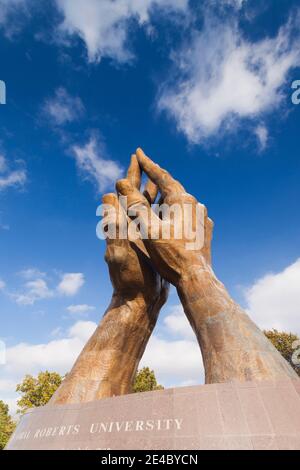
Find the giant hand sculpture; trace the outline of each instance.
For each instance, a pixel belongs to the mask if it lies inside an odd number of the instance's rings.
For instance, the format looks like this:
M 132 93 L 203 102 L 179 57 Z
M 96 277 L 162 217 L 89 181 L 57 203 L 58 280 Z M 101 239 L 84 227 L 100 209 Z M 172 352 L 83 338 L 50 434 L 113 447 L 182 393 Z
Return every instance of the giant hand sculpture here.
M 271 379 L 283 376 L 297 377 L 297 375 L 265 336 L 240 307 L 232 299 L 223 285 L 216 277 L 211 267 L 210 243 L 212 236 L 213 223 L 208 217 L 204 206 L 204 243 L 199 249 L 186 249 L 190 239 L 176 239 L 171 226 L 169 240 L 162 237 L 162 221 L 152 211 L 148 201 L 128 179 L 118 181 L 117 186 L 118 193 L 127 197 L 129 208 L 136 213 L 144 231 L 148 236 L 144 243 L 154 266 L 161 276 L 176 286 L 186 314 L 197 337 L 202 353 L 207 383 Z M 176 204 L 182 207 L 186 204 L 193 207 L 188 216 L 182 211 L 183 217 L 189 217 L 188 224 L 194 224 L 197 204 L 196 199 L 185 192 L 183 186 L 168 173 L 146 157 L 142 150 L 138 149 L 136 155 L 141 167 L 149 177 L 159 188 L 165 203 L 169 205 Z M 153 226 L 158 237 L 152 237 Z
M 50 401 L 50 405 L 85 402 L 127 393 L 131 392 L 133 380 L 139 363 L 157 320 L 158 314 L 168 295 L 168 282 L 162 279 L 151 266 L 145 249 L 141 241 L 131 242 L 127 239 L 122 240 L 118 239 L 107 239 L 107 248 L 105 257 L 108 264 L 110 275 L 114 290 L 112 300 L 100 324 L 93 335 L 84 348 L 71 371 L 63 382 Z M 138 192 L 141 180 L 141 174 L 137 159 L 133 155 L 128 174 L 128 180 Z M 157 186 L 149 180 L 144 192 L 145 196 L 150 203 L 154 200 L 157 194 Z M 115 194 L 108 194 L 103 197 L 103 203 L 118 210 L 119 201 Z M 108 209 L 105 220 L 109 220 Z

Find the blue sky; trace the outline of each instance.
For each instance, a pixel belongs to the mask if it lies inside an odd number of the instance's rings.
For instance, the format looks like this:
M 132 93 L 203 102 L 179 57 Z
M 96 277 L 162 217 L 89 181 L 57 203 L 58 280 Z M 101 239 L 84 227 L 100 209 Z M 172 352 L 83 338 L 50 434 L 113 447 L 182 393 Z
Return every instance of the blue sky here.
M 299 332 L 300 234 L 299 204 L 300 196 L 299 123 L 300 107 L 291 103 L 292 82 L 300 78 L 300 12 L 297 0 L 228 0 L 220 1 L 120 0 L 116 2 L 84 0 L 0 0 L 0 77 L 7 85 L 7 105 L 0 105 L 0 289 L 1 339 L 7 346 L 6 364 L 0 367 L 0 396 L 14 408 L 16 382 L 27 373 L 35 373 L 44 368 L 66 372 L 106 309 L 111 295 L 111 287 L 104 259 L 105 244 L 96 238 L 96 210 L 102 194 L 113 189 L 115 179 L 124 174 L 131 153 L 139 146 L 183 183 L 186 189 L 206 205 L 215 223 L 213 258 L 215 271 L 233 295 L 262 327 L 276 327 Z M 202 382 L 203 378 L 200 354 L 182 312 L 176 295 L 173 291 L 142 362 L 154 368 L 165 386 Z

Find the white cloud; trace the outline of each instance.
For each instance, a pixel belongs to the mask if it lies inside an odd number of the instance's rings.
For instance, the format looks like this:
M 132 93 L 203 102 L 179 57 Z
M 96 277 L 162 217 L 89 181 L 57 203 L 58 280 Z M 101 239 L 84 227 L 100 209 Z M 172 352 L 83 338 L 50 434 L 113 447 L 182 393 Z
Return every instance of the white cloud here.
M 48 275 L 36 268 L 29 268 L 19 272 L 18 275 L 26 281 L 18 292 L 10 292 L 9 295 L 17 304 L 26 306 L 33 305 L 38 301 L 52 298 L 60 296 L 72 296 L 78 293 L 80 289 L 85 283 L 85 279 L 83 273 L 66 273 L 62 275 L 59 283 L 55 286 L 53 279 L 48 280 Z M 52 285 L 49 288 L 50 280 Z
M 96 307 L 85 304 L 79 304 L 77 305 L 71 305 L 67 307 L 67 311 L 72 314 L 79 315 L 85 314 L 96 309 L 94 308 Z
M 299 11 L 280 29 L 275 37 L 268 37 L 252 43 L 243 36 L 235 18 L 223 21 L 207 17 L 203 30 L 193 34 L 193 38 L 181 51 L 172 53 L 176 69 L 170 72 L 171 79 L 162 87 L 158 102 L 158 108 L 165 111 L 176 121 L 178 130 L 184 133 L 191 143 L 198 143 L 210 137 L 216 136 L 222 131 L 230 132 L 236 129 L 238 124 L 243 120 L 251 119 L 256 120 L 266 113 L 278 108 L 285 95 L 283 87 L 287 80 L 289 72 L 300 64 L 299 18 Z
M 23 187 L 27 180 L 27 176 L 26 171 L 22 162 L 18 162 L 17 164 L 19 168 L 12 170 L 9 165 L 6 159 L 3 155 L 0 155 L 0 192 L 8 189 L 11 187 L 19 187 L 19 188 Z
M 84 105 L 79 97 L 74 97 L 69 94 L 66 89 L 61 87 L 56 90 L 54 97 L 47 99 L 43 107 L 43 111 L 54 124 L 59 126 L 70 123 L 79 119 L 83 115 L 84 111 Z
M 23 270 L 18 273 L 20 277 L 24 278 L 26 280 L 31 280 L 37 278 L 44 278 L 46 277 L 46 273 L 42 272 L 37 268 L 28 268 Z
M 67 273 L 63 275 L 62 279 L 57 288 L 59 293 L 66 296 L 72 296 L 78 293 L 82 286 L 84 285 L 85 281 L 84 275 L 81 273 Z
M 27 177 L 26 178 L 26 173 L 23 169 L 18 171 L 13 171 L 10 173 L 4 176 L 0 176 L 0 191 L 2 191 L 9 188 L 9 187 L 22 186 L 25 184 Z
M 204 371 L 200 349 L 196 340 L 186 340 L 188 339 L 172 340 L 164 339 L 155 335 L 150 338 L 150 340 L 141 362 L 141 367 L 148 366 L 155 371 L 159 383 L 168 387 L 175 386 L 193 385 L 199 384 L 204 382 Z
M 93 333 L 97 325 L 92 322 L 83 322 L 81 321 L 74 324 L 69 330 L 64 338 L 50 341 L 49 343 L 39 344 L 34 344 L 20 343 L 12 347 L 7 348 L 6 353 L 6 365 L 1 367 L 0 394 L 0 398 L 10 405 L 15 412 L 17 394 L 15 392 L 16 385 L 23 379 L 26 374 L 30 374 L 35 375 L 44 370 L 55 371 L 63 375 L 69 371 L 86 342 Z
M 84 342 L 88 340 L 92 335 L 97 327 L 97 324 L 93 322 L 89 321 L 78 321 L 70 328 L 69 333 L 70 337 L 76 338 Z
M 239 10 L 240 9 L 243 7 L 247 0 L 216 0 L 211 3 L 216 3 L 221 4 L 225 6 L 231 6 Z
M 168 315 L 163 319 L 163 327 L 151 337 L 141 362 L 141 367 L 148 366 L 154 370 L 159 382 L 168 387 L 175 386 L 194 385 L 204 383 L 204 371 L 201 353 L 196 337 L 184 313 L 181 305 L 175 305 L 170 308 Z
M 160 13 L 183 12 L 187 9 L 188 0 L 120 0 L 116 1 L 106 0 L 56 0 L 57 5 L 63 15 L 64 20 L 60 27 L 60 32 L 65 36 L 78 35 L 85 43 L 90 61 L 100 61 L 102 57 L 109 57 L 119 62 L 124 62 L 131 59 L 132 55 L 128 48 L 127 42 L 130 20 L 136 19 L 140 25 L 150 22 L 151 12 L 154 7 L 160 8 Z
M 247 2 L 247 0 L 204 0 L 203 2 L 205 10 L 212 9 L 213 11 L 217 10 L 221 10 L 222 13 L 224 13 L 224 8 L 228 8 L 229 7 L 237 11 L 241 10 Z
M 192 329 L 183 310 L 182 304 L 173 306 L 164 320 L 164 324 L 167 330 L 170 333 L 186 339 L 190 339 L 195 340 L 195 334 Z
M 0 280 L 0 291 L 4 289 L 6 285 L 4 281 L 1 279 Z
M 270 329 L 275 328 L 282 331 L 293 332 L 300 335 L 300 324 L 299 320 L 300 316 L 300 258 L 296 262 L 289 266 L 281 272 L 268 274 L 256 281 L 253 285 L 245 291 L 245 295 L 248 307 L 248 311 L 252 319 L 263 329 Z
M 22 305 L 33 305 L 36 301 L 45 299 L 53 297 L 54 293 L 48 286 L 44 279 L 35 279 L 25 283 L 25 291 L 22 293 L 12 294 L 12 296 L 15 300 L 17 304 Z
M 102 157 L 105 152 L 103 144 L 94 137 L 91 137 L 88 143 L 82 146 L 74 145 L 72 148 L 72 153 L 76 161 L 79 170 L 85 179 L 89 180 L 95 183 L 99 192 L 103 192 L 109 187 L 115 184 L 115 181 L 121 177 L 122 173 L 121 167 L 114 161 Z
M 266 149 L 268 142 L 269 134 L 268 130 L 265 125 L 261 124 L 255 128 L 254 132 L 257 138 L 259 146 L 259 149 L 262 151 Z

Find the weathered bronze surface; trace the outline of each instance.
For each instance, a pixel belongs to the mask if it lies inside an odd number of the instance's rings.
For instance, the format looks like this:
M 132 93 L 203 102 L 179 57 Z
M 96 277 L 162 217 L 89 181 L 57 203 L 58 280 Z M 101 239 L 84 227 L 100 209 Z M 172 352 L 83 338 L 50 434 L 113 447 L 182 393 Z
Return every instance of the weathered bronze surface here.
M 187 317 L 197 337 L 202 353 L 207 384 L 224 382 L 292 378 L 297 378 L 296 373 L 242 309 L 234 302 L 221 282 L 216 278 L 211 265 L 211 245 L 213 224 L 204 207 L 204 244 L 198 249 L 187 249 L 188 240 L 184 236 L 180 239 L 176 238 L 171 227 L 169 239 L 162 239 L 161 220 L 150 208 L 160 191 L 161 201 L 169 206 L 176 204 L 183 208 L 186 203 L 193 207 L 189 216 L 182 212 L 189 220 L 181 221 L 193 226 L 198 201 L 184 190 L 182 185 L 145 155 L 140 148 L 132 158 L 127 178 L 116 183 L 118 195 L 127 197 L 128 209 L 134 208 L 144 231 L 149 234 L 149 238 L 132 242 L 127 239 L 107 240 L 106 258 L 114 291 L 112 301 L 99 326 L 85 347 L 71 371 L 51 401 L 50 405 L 85 402 L 130 393 L 134 375 L 154 327 L 161 307 L 166 300 L 169 282 L 176 287 Z M 103 202 L 113 208 L 119 209 L 119 201 L 116 194 L 104 195 Z M 140 192 L 141 170 L 147 174 L 149 178 L 144 194 Z M 158 229 L 158 238 L 151 238 L 150 233 L 154 224 Z M 124 211 L 123 218 L 129 217 Z
M 197 337 L 202 352 L 205 371 L 206 383 L 229 382 L 234 380 L 243 381 L 271 379 L 286 377 L 297 378 L 296 374 L 292 368 L 242 309 L 232 299 L 223 285 L 216 277 L 211 266 L 211 245 L 213 224 L 204 207 L 204 246 L 198 250 L 187 250 L 186 247 L 190 240 L 183 238 L 179 240 L 174 238 L 167 240 L 161 238 L 144 240 L 145 245 L 155 268 L 162 277 L 175 285 L 188 319 Z M 195 212 L 198 202 L 194 197 L 187 193 L 181 184 L 173 179 L 171 175 L 150 160 L 141 149 L 137 149 L 137 159 L 142 169 L 158 187 L 166 204 L 193 205 Z M 148 202 L 138 190 L 128 180 L 120 180 L 117 184 L 118 193 L 128 198 L 128 208 L 135 206 L 141 220 L 145 215 L 145 210 L 150 212 L 151 208 Z M 159 225 L 161 221 L 152 214 L 152 218 L 145 218 L 145 225 L 150 220 Z M 190 226 L 195 222 L 191 215 Z

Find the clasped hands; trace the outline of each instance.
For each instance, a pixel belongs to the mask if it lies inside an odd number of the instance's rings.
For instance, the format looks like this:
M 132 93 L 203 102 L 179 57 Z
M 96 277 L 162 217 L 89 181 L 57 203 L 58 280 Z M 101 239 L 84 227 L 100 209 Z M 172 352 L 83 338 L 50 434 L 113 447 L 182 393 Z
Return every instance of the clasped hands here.
M 50 401 L 51 405 L 86 402 L 108 397 L 130 393 L 138 366 L 154 328 L 161 308 L 167 300 L 170 282 L 175 286 L 187 317 L 196 335 L 202 354 L 206 383 L 272 379 L 285 377 L 298 378 L 290 366 L 243 310 L 230 296 L 224 286 L 216 277 L 211 266 L 211 246 L 213 223 L 207 214 L 206 208 L 202 205 L 202 244 L 189 250 L 191 239 L 182 231 L 182 237 L 176 236 L 173 217 L 162 220 L 151 208 L 160 192 L 160 203 L 170 207 L 176 205 L 184 210 L 179 211 L 179 224 L 195 229 L 199 204 L 195 198 L 186 192 L 181 184 L 138 149 L 131 162 L 126 179 L 119 180 L 116 185 L 117 194 L 111 192 L 103 197 L 104 210 L 103 231 L 111 224 L 115 224 L 116 237 L 106 239 L 107 246 L 105 258 L 108 266 L 113 289 L 112 300 L 99 325 L 79 356 L 71 371 Z M 134 238 L 117 236 L 120 230 L 120 219 L 113 219 L 109 211 L 121 213 L 121 220 L 129 219 L 133 212 L 138 216 L 138 232 L 149 235 Z M 142 194 L 140 191 L 142 170 L 149 179 Z M 127 198 L 127 213 L 120 205 L 120 196 Z M 163 237 L 163 224 L 168 225 L 170 237 Z M 191 209 L 187 212 L 183 209 L 186 204 Z M 151 236 L 153 227 L 156 237 Z
M 151 209 L 160 192 L 160 202 L 169 205 L 177 204 L 181 205 L 188 203 L 194 210 L 198 204 L 195 198 L 186 193 L 182 185 L 147 157 L 140 149 L 132 156 L 126 179 L 119 180 L 116 185 L 117 192 L 104 195 L 102 200 L 104 209 L 103 228 L 105 233 L 108 223 L 115 224 L 115 238 L 106 237 L 107 246 L 105 257 L 108 266 L 113 289 L 112 300 L 97 329 L 84 348 L 72 369 L 51 400 L 51 404 L 78 403 L 131 392 L 133 382 L 138 366 L 157 321 L 160 310 L 167 300 L 170 282 L 175 285 L 179 293 L 186 291 L 184 286 L 194 271 L 211 272 L 210 263 L 210 246 L 213 224 L 207 216 L 207 212 L 203 205 L 204 244 L 199 250 L 186 250 L 186 244 L 192 240 L 177 239 L 171 229 L 169 239 L 162 239 L 160 228 L 161 220 Z M 151 214 L 151 222 L 158 225 L 158 237 L 146 239 L 138 238 L 133 241 L 128 236 L 120 237 L 120 223 L 129 217 L 120 205 L 120 196 L 127 197 L 128 210 L 135 207 L 141 223 L 146 225 L 145 217 Z M 142 194 L 140 191 L 142 172 L 149 177 Z M 121 214 L 121 219 L 112 219 L 110 212 Z M 193 224 L 193 209 L 188 216 L 192 219 L 186 222 Z M 149 226 L 144 226 L 143 230 L 150 230 Z M 188 316 L 193 327 L 192 316 Z
M 146 235 L 132 241 L 129 235 L 122 239 L 119 238 L 119 227 L 114 231 L 115 237 L 111 238 L 107 237 L 107 248 L 105 258 L 108 264 L 112 283 L 116 294 L 127 295 L 129 292 L 138 296 L 143 296 L 148 302 L 162 295 L 166 301 L 166 292 L 169 282 L 178 288 L 181 282 L 195 270 L 200 269 L 210 272 L 211 258 L 211 243 L 213 227 L 213 222 L 209 219 L 205 206 L 199 204 L 195 198 L 186 192 L 182 185 L 145 155 L 142 150 L 138 149 L 131 159 L 131 163 L 128 171 L 127 178 L 117 181 L 116 186 L 118 197 L 115 193 L 106 194 L 102 200 L 105 208 L 103 223 L 104 233 L 109 223 L 120 224 L 119 218 L 111 217 L 109 207 L 113 209 L 114 214 L 120 214 L 120 205 L 118 196 L 126 197 L 128 214 L 123 214 L 123 221 L 130 218 L 130 213 L 134 212 L 137 216 L 140 233 Z M 161 220 L 151 207 L 155 203 L 158 193 L 161 195 L 158 206 L 179 207 L 179 212 L 167 214 L 169 218 Z M 196 232 L 200 227 L 202 234 L 201 243 L 192 248 L 191 237 L 188 238 L 182 226 L 191 226 L 191 236 L 196 236 Z M 148 177 L 144 192 L 140 192 L 142 170 Z M 177 224 L 181 230 L 180 237 L 176 236 L 173 217 L 177 217 Z M 201 225 L 197 219 L 197 209 L 200 205 L 202 216 Z M 171 227 L 167 231 L 169 237 L 162 236 L 167 224 Z M 190 210 L 185 210 L 188 205 Z
M 206 383 L 226 382 L 236 380 L 243 381 L 268 379 L 287 375 L 295 378 L 295 373 L 287 363 L 243 310 L 230 296 L 223 284 L 216 277 L 211 266 L 211 243 L 214 224 L 209 217 L 205 206 L 199 203 L 196 198 L 186 192 L 183 186 L 166 171 L 153 162 L 141 149 L 137 149 L 136 154 L 132 156 L 127 178 L 117 181 L 116 188 L 118 195 L 127 198 L 127 217 L 134 213 L 137 217 L 139 229 L 146 236 L 136 242 L 125 242 L 128 250 L 124 250 L 124 257 L 118 258 L 117 276 L 114 263 L 118 249 L 114 241 L 109 241 L 106 258 L 109 266 L 112 282 L 116 291 L 120 290 L 130 291 L 132 285 L 138 287 L 135 294 L 144 297 L 148 303 L 153 299 L 159 307 L 152 310 L 154 316 L 152 326 L 155 324 L 160 308 L 165 303 L 168 283 L 173 284 L 176 288 L 185 313 L 196 335 L 202 353 Z M 159 206 L 164 205 L 170 208 L 176 206 L 183 209 L 172 215 L 171 211 L 163 221 L 150 206 L 155 202 L 158 191 L 160 195 Z M 202 243 L 191 245 L 191 239 L 187 236 L 183 226 L 191 228 L 191 232 L 196 238 L 200 228 L 202 232 Z M 143 195 L 140 191 L 141 170 L 149 177 Z M 139 265 L 129 263 L 131 250 L 138 254 Z M 149 282 L 149 275 L 140 277 L 141 272 L 148 273 L 152 272 L 152 279 L 161 279 L 159 283 Z M 180 230 L 181 236 L 176 236 L 174 219 L 177 215 Z M 163 236 L 164 225 L 169 225 L 168 237 Z M 112 198 L 117 202 L 117 197 L 113 195 L 106 195 L 102 202 Z M 203 217 L 199 222 L 199 206 Z M 138 285 L 134 282 L 138 277 L 140 281 Z M 152 330 L 146 336 L 148 341 Z M 157 285 L 161 285 L 161 290 L 157 289 Z M 190 210 L 186 212 L 187 205 Z

